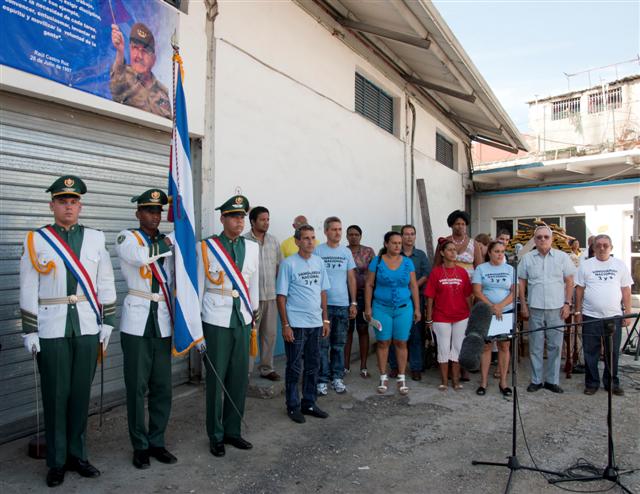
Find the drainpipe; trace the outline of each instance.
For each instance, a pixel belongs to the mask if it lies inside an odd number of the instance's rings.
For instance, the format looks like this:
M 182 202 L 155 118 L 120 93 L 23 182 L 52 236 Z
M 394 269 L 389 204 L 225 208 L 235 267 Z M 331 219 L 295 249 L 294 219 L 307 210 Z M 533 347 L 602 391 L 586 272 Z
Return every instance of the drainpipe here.
M 205 0 L 206 16 L 207 62 L 205 88 L 205 123 L 202 154 L 201 197 L 200 206 L 202 221 L 200 235 L 203 237 L 213 233 L 214 229 L 214 207 L 215 201 L 214 192 L 215 170 L 215 150 L 214 146 L 215 130 L 215 79 L 216 57 L 216 42 L 214 30 L 214 23 L 219 11 L 218 0 Z

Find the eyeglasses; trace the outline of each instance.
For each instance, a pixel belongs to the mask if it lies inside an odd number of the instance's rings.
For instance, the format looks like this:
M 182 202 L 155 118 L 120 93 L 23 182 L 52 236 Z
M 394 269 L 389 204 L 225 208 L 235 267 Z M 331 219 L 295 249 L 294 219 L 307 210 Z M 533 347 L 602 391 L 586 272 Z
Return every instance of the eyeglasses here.
M 548 239 L 552 238 L 548 235 L 543 236 L 541 235 L 537 235 L 535 238 L 537 240 Z

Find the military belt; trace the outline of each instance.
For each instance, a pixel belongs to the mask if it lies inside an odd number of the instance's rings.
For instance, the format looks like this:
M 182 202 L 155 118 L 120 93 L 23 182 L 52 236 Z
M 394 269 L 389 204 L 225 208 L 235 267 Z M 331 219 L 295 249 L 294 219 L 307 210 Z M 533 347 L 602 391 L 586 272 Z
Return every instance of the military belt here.
M 207 292 L 217 294 L 223 296 L 228 296 L 233 298 L 237 298 L 239 297 L 239 293 L 236 289 L 230 290 L 223 290 L 218 288 L 210 287 L 206 289 Z
M 55 298 L 43 298 L 39 299 L 39 305 L 71 305 L 76 304 L 79 302 L 86 302 L 87 300 L 86 296 L 82 295 L 68 295 L 70 296 Z
M 151 293 L 139 290 L 129 289 L 128 294 L 152 301 L 153 302 L 165 302 L 164 294 L 160 293 Z

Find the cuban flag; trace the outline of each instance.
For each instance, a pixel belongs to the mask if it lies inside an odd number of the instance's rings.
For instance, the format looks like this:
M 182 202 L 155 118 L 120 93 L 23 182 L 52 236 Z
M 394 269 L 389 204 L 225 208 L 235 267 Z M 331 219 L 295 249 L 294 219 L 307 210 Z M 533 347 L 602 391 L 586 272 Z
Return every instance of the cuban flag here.
M 185 97 L 182 84 L 181 62 L 177 56 L 178 60 L 176 74 L 174 121 L 171 150 L 170 170 L 168 192 L 172 199 L 168 220 L 174 222 L 175 244 L 174 248 L 175 270 L 175 294 L 173 352 L 175 356 L 182 355 L 203 339 L 203 336 L 198 289 L 197 266 L 193 188 L 193 177 L 190 156 L 190 148 Z

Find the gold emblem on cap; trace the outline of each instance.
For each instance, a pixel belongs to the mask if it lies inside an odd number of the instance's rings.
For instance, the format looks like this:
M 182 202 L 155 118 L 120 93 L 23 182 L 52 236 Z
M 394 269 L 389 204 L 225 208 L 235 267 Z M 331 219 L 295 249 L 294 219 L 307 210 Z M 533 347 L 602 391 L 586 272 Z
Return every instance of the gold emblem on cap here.
M 137 31 L 138 36 L 142 38 L 142 39 L 146 39 L 147 35 L 147 33 L 143 30 L 139 28 Z
M 160 192 L 158 191 L 153 191 L 150 195 L 152 201 L 157 202 L 159 201 L 160 197 Z
M 243 201 L 242 197 L 238 196 L 235 199 L 236 206 L 237 205 L 241 205 Z
M 69 188 L 74 186 L 75 182 L 72 178 L 66 178 L 64 181 L 64 185 Z

